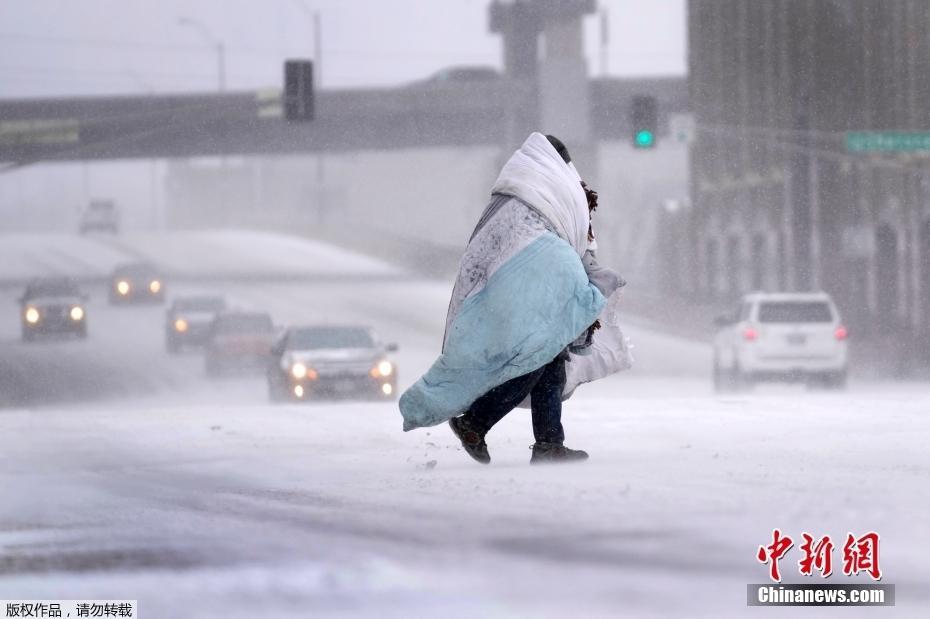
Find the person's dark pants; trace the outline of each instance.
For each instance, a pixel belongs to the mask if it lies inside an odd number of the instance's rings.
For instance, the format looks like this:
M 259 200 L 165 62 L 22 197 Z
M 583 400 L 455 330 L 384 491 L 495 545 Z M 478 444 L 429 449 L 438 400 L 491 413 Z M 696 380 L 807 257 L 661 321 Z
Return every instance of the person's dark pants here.
M 565 360 L 561 354 L 548 364 L 530 373 L 512 379 L 491 390 L 474 402 L 464 416 L 469 425 L 476 431 L 484 434 L 529 395 L 531 400 L 532 419 L 534 435 L 537 442 L 542 442 L 562 444 L 564 440 L 564 432 L 561 422 L 562 392 L 566 381 Z

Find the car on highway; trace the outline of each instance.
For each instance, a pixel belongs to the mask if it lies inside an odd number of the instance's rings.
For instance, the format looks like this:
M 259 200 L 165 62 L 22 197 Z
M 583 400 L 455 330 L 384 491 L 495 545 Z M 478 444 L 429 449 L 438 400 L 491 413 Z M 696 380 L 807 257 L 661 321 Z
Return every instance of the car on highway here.
M 80 227 L 80 233 L 85 234 L 89 232 L 97 231 L 108 232 L 112 234 L 117 234 L 119 227 L 119 212 L 114 202 L 109 200 L 95 200 L 90 202 L 88 206 L 83 212 L 81 216 Z
M 263 312 L 229 310 L 218 313 L 211 324 L 205 347 L 205 370 L 208 376 L 217 376 L 234 371 L 252 370 L 258 372 L 266 367 L 275 333 L 275 328 L 270 315 Z
M 499 81 L 502 77 L 499 71 L 493 67 L 477 65 L 473 66 L 467 65 L 444 68 L 431 75 L 426 81 L 428 83 L 460 83 L 493 82 Z
M 19 299 L 23 341 L 31 341 L 42 334 L 73 334 L 83 339 L 87 334 L 86 295 L 82 293 L 75 281 L 65 277 L 35 278 L 27 286 L 23 294 Z
M 200 347 L 205 345 L 210 332 L 211 326 L 218 313 L 226 310 L 226 302 L 223 296 L 216 295 L 191 295 L 174 298 L 166 313 L 165 334 L 167 351 L 171 353 L 179 352 L 183 347 Z
M 848 332 L 831 297 L 825 293 L 766 293 L 758 292 L 744 296 L 732 314 L 719 317 L 715 321 L 719 329 L 714 339 L 714 357 L 713 374 L 715 388 L 719 391 L 737 390 L 764 381 L 789 381 L 840 389 L 846 386 L 848 369 Z
M 165 298 L 165 289 L 164 278 L 160 272 L 154 265 L 144 262 L 136 262 L 117 266 L 110 278 L 109 289 L 109 299 L 111 304 L 145 303 L 163 303 Z
M 396 396 L 397 366 L 387 355 L 397 351 L 397 344 L 382 344 L 370 327 L 355 326 L 309 325 L 289 327 L 279 336 L 272 348 L 267 377 L 269 396 L 272 401 L 305 400 L 316 398 L 390 399 Z
M 479 65 L 463 65 L 447 67 L 439 70 L 427 77 L 408 84 L 406 88 L 423 89 L 442 88 L 449 85 L 458 85 L 471 86 L 483 84 L 496 84 L 502 80 L 502 74 L 494 67 Z

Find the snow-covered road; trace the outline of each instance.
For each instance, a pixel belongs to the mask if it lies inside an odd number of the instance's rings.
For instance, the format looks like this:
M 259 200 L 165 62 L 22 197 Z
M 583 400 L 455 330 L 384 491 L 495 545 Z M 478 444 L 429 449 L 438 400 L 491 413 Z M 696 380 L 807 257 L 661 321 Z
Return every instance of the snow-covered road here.
M 261 378 L 207 381 L 196 353 L 170 357 L 162 350 L 163 308 L 108 308 L 101 290 L 91 288 L 90 337 L 86 342 L 18 343 L 13 288 L 0 294 L 0 305 L 10 308 L 0 326 L 1 384 L 18 388 L 0 410 L 0 598 L 138 599 L 143 617 L 381 616 L 386 617 L 738 617 L 761 612 L 746 606 L 746 583 L 765 582 L 767 571 L 754 557 L 776 526 L 798 539 L 803 531 L 842 538 L 848 532 L 881 532 L 883 582 L 897 585 L 897 607 L 880 611 L 893 617 L 925 617 L 930 609 L 927 512 L 930 505 L 930 388 L 923 384 L 853 383 L 847 393 L 808 392 L 794 387 L 769 388 L 738 396 L 714 397 L 707 381 L 709 353 L 705 345 L 668 336 L 643 319 L 629 318 L 639 363 L 636 370 L 580 389 L 565 408 L 568 443 L 591 451 L 589 463 L 560 467 L 528 467 L 530 428 L 526 411 L 512 413 L 488 437 L 494 463 L 485 468 L 466 458 L 445 426 L 404 435 L 394 403 L 322 403 L 269 406 Z M 373 324 L 387 340 L 398 342 L 401 387 L 416 379 L 437 353 L 449 287 L 347 259 L 354 277 L 313 281 L 219 281 L 212 286 L 240 305 L 267 308 L 278 322 L 357 321 Z M 864 617 L 862 609 L 764 610 L 773 616 Z M 287 251 L 276 257 L 240 260 L 272 273 Z M 787 582 L 802 581 L 792 554 L 782 563 Z M 191 283 L 175 285 L 174 291 L 200 289 Z

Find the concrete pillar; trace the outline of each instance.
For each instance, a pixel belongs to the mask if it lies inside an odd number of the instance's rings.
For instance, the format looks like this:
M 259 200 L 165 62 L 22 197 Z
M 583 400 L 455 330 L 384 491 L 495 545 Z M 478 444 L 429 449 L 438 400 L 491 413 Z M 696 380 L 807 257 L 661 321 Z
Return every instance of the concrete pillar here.
M 517 0 L 512 3 L 505 3 L 500 0 L 494 0 L 489 7 L 489 27 L 492 32 L 501 34 L 503 39 L 503 64 L 505 73 L 508 78 L 516 80 L 527 79 L 534 80 L 537 75 L 538 46 L 541 27 L 541 18 L 540 11 L 531 0 Z
M 512 88 L 507 125 L 509 129 L 504 138 L 505 153 L 525 137 L 529 130 L 539 130 L 556 135 L 562 139 L 576 158 L 589 170 L 588 176 L 596 175 L 597 163 L 595 155 L 581 154 L 591 150 L 588 74 L 583 52 L 582 16 L 596 11 L 595 0 L 494 0 L 489 7 L 489 30 L 503 35 L 504 67 Z M 545 52 L 542 60 L 538 61 L 539 34 L 544 34 Z
M 589 145 L 590 139 L 590 111 L 587 63 L 583 55 L 583 36 L 581 16 L 578 15 L 548 22 L 543 31 L 545 50 L 539 73 L 539 92 L 541 129 L 559 136 L 567 145 L 576 148 Z

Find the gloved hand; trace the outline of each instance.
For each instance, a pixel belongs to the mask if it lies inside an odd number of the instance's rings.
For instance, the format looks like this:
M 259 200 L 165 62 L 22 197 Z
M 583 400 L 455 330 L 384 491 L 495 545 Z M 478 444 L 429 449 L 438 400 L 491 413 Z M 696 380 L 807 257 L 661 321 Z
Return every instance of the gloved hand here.
M 592 345 L 594 332 L 602 327 L 599 318 L 590 327 L 568 346 L 568 350 L 573 354 L 585 356 L 590 353 L 590 349 Z

